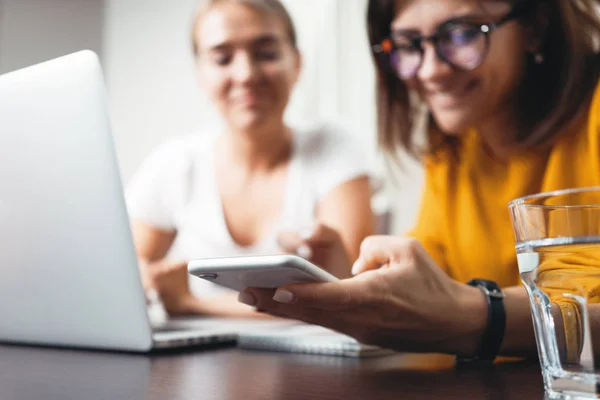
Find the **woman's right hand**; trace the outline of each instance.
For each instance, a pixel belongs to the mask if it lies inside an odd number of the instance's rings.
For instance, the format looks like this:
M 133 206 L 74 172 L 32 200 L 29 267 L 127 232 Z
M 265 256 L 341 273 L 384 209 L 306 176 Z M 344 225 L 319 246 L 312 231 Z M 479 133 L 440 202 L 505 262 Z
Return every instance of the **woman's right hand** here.
M 176 262 L 164 260 L 148 263 L 140 259 L 139 263 L 143 286 L 146 293 L 156 292 L 162 304 L 169 315 L 200 315 L 239 318 L 255 318 L 272 319 L 270 315 L 257 312 L 254 308 L 241 304 L 237 300 L 237 294 L 228 293 L 210 298 L 198 298 L 190 292 L 188 279 L 187 262 Z
M 341 238 L 337 231 L 321 223 L 317 223 L 312 229 L 306 232 L 287 232 L 281 233 L 278 237 L 278 243 L 282 250 L 288 253 L 295 254 L 308 260 L 332 274 L 341 279 L 351 277 L 351 263 Z
M 157 292 L 167 312 L 172 315 L 197 314 L 200 307 L 200 300 L 191 294 L 189 288 L 188 279 L 187 262 L 162 260 L 149 263 L 144 260 L 140 259 L 139 264 L 142 281 L 145 292 L 148 293 L 153 290 Z

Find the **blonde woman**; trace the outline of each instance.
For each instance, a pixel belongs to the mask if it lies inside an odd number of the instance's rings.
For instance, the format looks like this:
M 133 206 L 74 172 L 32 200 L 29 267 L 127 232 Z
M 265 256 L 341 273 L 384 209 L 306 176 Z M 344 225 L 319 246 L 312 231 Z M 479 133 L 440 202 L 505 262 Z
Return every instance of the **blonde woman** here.
M 288 126 L 284 121 L 284 112 L 301 70 L 301 56 L 297 47 L 295 30 L 289 14 L 278 0 L 211 0 L 203 2 L 196 16 L 192 36 L 200 85 L 216 105 L 225 123 L 223 132 L 209 132 L 177 139 L 163 145 L 148 157 L 132 181 L 127 196 L 136 246 L 146 287 L 156 289 L 170 314 L 200 314 L 234 316 L 254 316 L 253 309 L 238 303 L 234 296 L 196 278 L 188 282 L 186 264 L 191 258 L 295 252 L 341 276 L 350 275 L 348 262 L 329 262 L 329 254 L 319 250 L 319 240 L 340 239 L 336 252 L 342 259 L 357 258 L 360 242 L 373 231 L 373 218 L 370 208 L 370 190 L 364 153 L 350 135 L 338 126 L 324 123 L 302 126 Z M 303 231 L 312 246 L 296 243 L 297 237 L 286 233 Z

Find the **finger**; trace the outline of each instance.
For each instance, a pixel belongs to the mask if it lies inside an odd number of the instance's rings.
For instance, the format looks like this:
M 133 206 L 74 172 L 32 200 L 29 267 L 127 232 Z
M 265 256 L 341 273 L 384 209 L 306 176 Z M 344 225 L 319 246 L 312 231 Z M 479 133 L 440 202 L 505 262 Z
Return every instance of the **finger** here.
M 145 290 L 145 294 L 147 302 L 151 304 L 157 304 L 161 302 L 160 296 L 156 289 L 152 288 Z
M 341 242 L 341 239 L 337 231 L 322 223 L 315 222 L 311 229 L 307 230 L 303 230 L 299 232 L 299 236 L 302 240 L 302 245 L 299 246 L 297 250 L 297 254 L 305 258 L 310 260 L 315 252 L 320 248 L 330 248 Z
M 249 288 L 239 297 L 246 296 L 251 296 L 260 311 L 279 317 L 295 319 L 311 324 L 320 325 L 337 331 L 349 333 L 348 331 L 354 329 L 355 326 L 360 326 L 360 321 L 356 318 L 360 318 L 356 313 L 354 309 L 340 310 L 330 310 L 293 304 L 282 304 L 272 299 L 273 290 L 255 289 Z
M 387 236 L 369 236 L 361 244 L 359 258 L 354 263 L 352 267 L 352 274 L 355 275 L 371 270 L 377 269 L 389 262 L 393 245 L 391 237 Z
M 312 249 L 310 245 L 303 237 L 301 233 L 295 232 L 284 232 L 279 234 L 277 238 L 277 242 L 280 248 L 287 253 L 295 254 L 303 258 L 307 259 L 311 259 L 313 254 Z
M 404 238 L 389 236 L 372 236 L 367 238 L 362 242 L 359 257 L 355 262 L 352 268 L 352 273 L 356 275 L 367 271 L 381 268 L 383 266 L 400 266 L 414 262 L 420 246 L 419 242 L 412 238 Z
M 148 271 L 144 271 L 140 273 L 141 280 L 144 291 L 153 290 L 157 290 L 156 278 L 155 278 L 154 274 L 148 272 Z
M 339 233 L 334 229 L 323 223 L 316 222 L 310 236 L 306 237 L 307 242 L 313 245 L 324 245 L 338 242 L 340 239 Z
M 251 294 L 255 296 L 257 307 L 266 309 L 275 308 L 277 304 L 292 304 L 299 307 L 309 307 L 324 310 L 337 310 L 355 307 L 363 301 L 365 291 L 360 286 L 360 282 L 352 282 L 352 280 L 346 280 L 344 281 L 325 283 L 312 283 L 292 284 L 283 286 L 277 289 L 274 294 L 264 291 L 249 289 Z
M 239 294 L 238 300 L 243 303 L 254 306 L 261 312 L 267 313 L 279 317 L 295 319 L 310 323 L 319 323 L 318 315 L 321 315 L 326 312 L 322 310 L 299 306 L 294 304 L 283 304 L 273 300 L 274 290 L 270 289 L 249 288 Z

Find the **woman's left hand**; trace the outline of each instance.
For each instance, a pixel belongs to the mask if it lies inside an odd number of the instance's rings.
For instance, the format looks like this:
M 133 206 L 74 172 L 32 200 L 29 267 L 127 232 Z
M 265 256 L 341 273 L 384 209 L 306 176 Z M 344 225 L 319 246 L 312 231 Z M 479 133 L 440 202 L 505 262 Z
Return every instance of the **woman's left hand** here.
M 487 305 L 485 297 L 478 289 L 455 281 L 446 275 L 415 239 L 380 236 L 367 238 L 361 246 L 361 255 L 354 266 L 354 272 L 363 272 L 353 278 L 331 283 L 294 284 L 281 287 L 277 291 L 251 288 L 240 294 L 240 301 L 272 314 L 301 320 L 309 323 L 321 325 L 354 337 L 364 343 L 373 344 L 402 351 L 423 352 L 441 352 L 468 356 L 475 353 L 487 321 Z

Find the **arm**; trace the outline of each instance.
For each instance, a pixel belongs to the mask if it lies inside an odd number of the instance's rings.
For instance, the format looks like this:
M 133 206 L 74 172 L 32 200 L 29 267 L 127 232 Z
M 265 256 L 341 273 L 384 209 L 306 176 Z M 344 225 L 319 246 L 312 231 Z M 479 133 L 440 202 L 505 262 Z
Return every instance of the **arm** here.
M 139 221 L 133 220 L 131 225 L 135 248 L 139 259 L 149 263 L 160 260 L 166 255 L 172 244 L 176 236 L 176 230 L 166 230 L 160 229 L 148 224 Z
M 505 333 L 501 347 L 498 355 L 522 357 L 537 356 L 537 350 L 529 304 L 528 296 L 524 287 L 516 286 L 503 289 L 505 295 L 506 325 Z M 487 323 L 488 311 L 487 301 L 479 289 L 458 283 L 464 290 L 465 295 L 463 303 L 456 308 L 462 313 L 472 316 L 473 324 L 470 330 L 462 337 L 458 337 L 456 341 L 449 342 L 442 352 L 469 356 L 475 354 L 478 348 Z
M 136 250 L 140 264 L 140 270 L 145 290 L 152 289 L 157 290 L 166 309 L 171 314 L 196 314 L 244 318 L 253 317 L 270 318 L 265 314 L 260 314 L 236 301 L 235 295 L 228 294 L 209 299 L 198 299 L 189 291 L 187 267 L 187 261 L 168 261 L 164 259 L 176 236 L 176 230 L 165 230 L 134 220 L 132 224 L 132 229 Z
M 358 256 L 361 241 L 374 231 L 375 221 L 371 208 L 372 191 L 370 186 L 368 161 L 363 148 L 356 135 L 335 124 L 325 124 L 310 135 L 311 146 L 307 146 L 305 157 L 310 160 L 310 164 L 306 166 L 308 175 L 313 179 L 311 189 L 316 200 L 314 217 L 315 221 L 312 232 L 299 232 L 290 235 L 282 234 L 278 239 L 283 250 L 301 255 L 339 277 L 350 277 L 350 260 L 354 260 Z
M 505 303 L 507 314 L 507 323 L 505 335 L 500 351 L 501 355 L 533 356 L 537 355 L 536 345 L 528 297 L 524 287 L 511 287 L 504 290 L 506 296 Z M 578 353 L 569 353 L 580 346 L 567 346 L 567 337 L 573 329 L 577 330 L 580 325 L 573 325 L 572 316 L 568 309 L 562 311 L 556 303 L 551 303 L 551 312 L 555 327 L 557 346 L 562 360 L 567 361 L 572 356 L 579 357 Z M 589 314 L 590 326 L 593 342 L 600 341 L 600 308 L 598 304 L 588 303 L 587 309 Z M 600 349 L 595 348 L 595 355 L 600 357 Z
M 176 236 L 176 230 L 165 230 L 133 219 L 132 224 L 132 230 L 142 281 L 145 291 L 156 290 L 169 313 L 180 313 L 193 312 L 190 307 L 194 307 L 194 302 L 189 298 L 191 295 L 188 288 L 186 262 L 170 262 L 164 259 Z
M 351 260 L 355 260 L 359 256 L 360 243 L 368 236 L 374 233 L 374 217 L 371 208 L 371 190 L 368 177 L 363 176 L 341 184 L 329 192 L 319 203 L 317 209 L 317 220 L 327 226 L 338 232 L 342 242 Z
M 528 296 L 524 287 L 518 286 L 503 289 L 505 296 L 505 306 L 507 318 L 505 335 L 500 350 L 500 355 L 513 356 L 537 356 L 537 350 Z
M 339 278 L 351 277 L 350 262 L 358 257 L 361 241 L 374 230 L 374 220 L 370 205 L 370 188 L 368 178 L 364 176 L 344 182 L 330 191 L 317 206 L 317 222 L 309 233 L 303 235 L 298 232 L 283 232 L 278 235 L 278 245 L 285 251 L 297 254 L 311 261 Z

